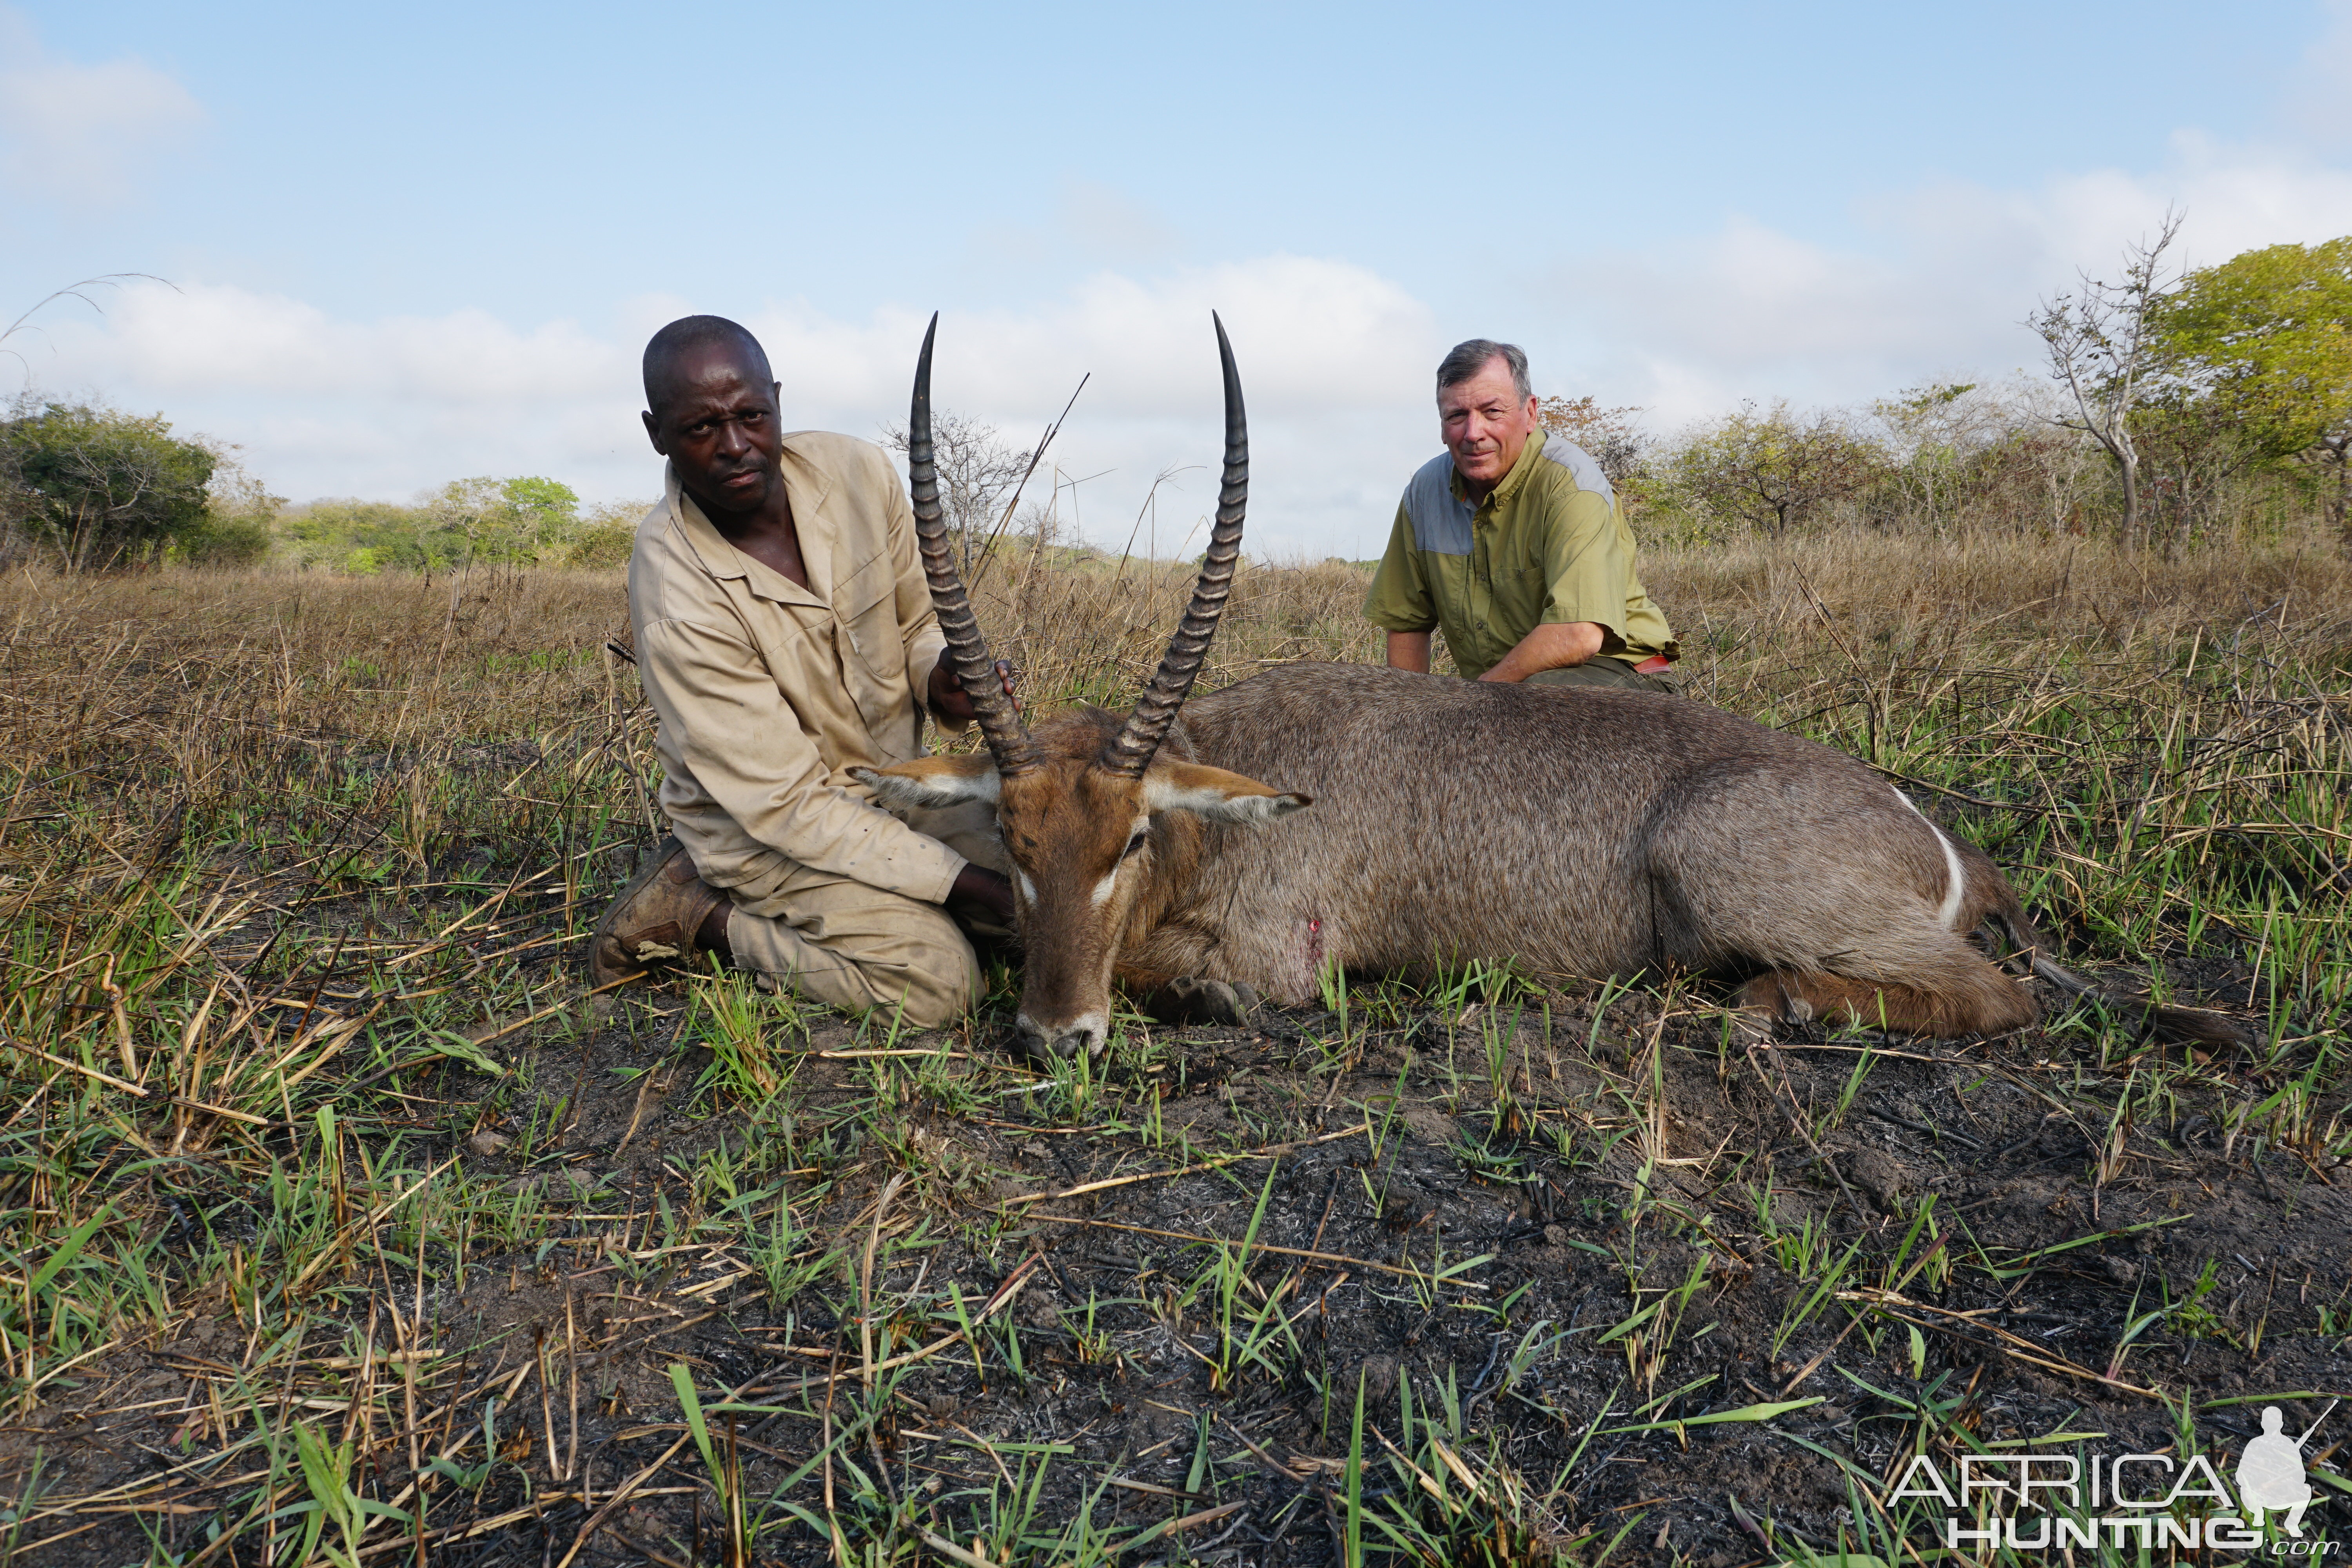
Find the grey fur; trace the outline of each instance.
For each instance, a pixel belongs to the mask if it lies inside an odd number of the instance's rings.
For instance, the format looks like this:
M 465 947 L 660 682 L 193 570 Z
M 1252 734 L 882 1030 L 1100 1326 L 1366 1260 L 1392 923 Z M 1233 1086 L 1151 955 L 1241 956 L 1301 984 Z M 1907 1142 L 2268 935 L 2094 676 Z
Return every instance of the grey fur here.
M 1938 831 L 1869 767 L 1832 749 L 1678 697 L 1632 691 L 1481 683 L 1363 666 L 1305 663 L 1280 668 L 1187 704 L 1174 752 L 1314 798 L 1313 807 L 1259 828 L 1209 826 L 1189 884 L 1149 930 L 1129 932 L 1119 971 L 1225 979 L 1296 1005 L 1317 995 L 1318 967 L 1334 960 L 1354 973 L 1421 973 L 1471 958 L 1516 958 L 1533 973 L 1558 978 L 1697 971 L 1729 978 L 1822 975 L 1901 988 L 1912 997 L 1920 1032 L 1992 1033 L 2032 1020 L 2035 1005 L 1966 938 L 1982 921 L 1999 922 L 2045 978 L 2078 993 L 2092 987 L 2048 958 L 2006 880 L 1981 850 L 1953 837 L 1966 891 L 1951 928 L 1937 918 L 1951 875 Z M 2235 1038 L 2225 1019 L 2141 1002 L 2152 1027 L 2200 1038 Z M 1808 1016 L 1795 990 L 1786 992 L 1786 1016 Z
M 1358 973 L 1427 969 L 1433 961 L 1512 955 L 1557 976 L 1788 966 L 1890 980 L 1985 962 L 1933 918 L 1947 872 L 1932 830 L 1861 763 L 1828 749 L 1676 696 L 1483 683 L 1355 665 L 1297 664 L 1191 701 L 1181 721 L 1197 760 L 1315 798 L 1313 808 L 1265 829 L 1213 828 L 1190 901 L 1206 918 L 1147 940 L 1196 942 L 1197 960 L 1167 963 L 1173 972 L 1244 981 L 1289 1002 L 1315 995 L 1317 961 L 1333 957 Z

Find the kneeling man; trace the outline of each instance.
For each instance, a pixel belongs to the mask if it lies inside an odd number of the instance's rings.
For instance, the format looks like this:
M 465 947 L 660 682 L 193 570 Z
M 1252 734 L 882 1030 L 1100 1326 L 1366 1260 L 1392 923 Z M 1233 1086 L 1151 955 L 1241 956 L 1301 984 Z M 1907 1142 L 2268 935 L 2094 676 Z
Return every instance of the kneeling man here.
M 1367 617 L 1386 631 L 1389 666 L 1426 673 L 1431 668 L 1432 630 L 1442 626 L 1459 674 L 1486 681 L 1671 689 L 1663 676 L 1680 651 L 1664 617 L 1635 574 L 1633 539 L 1605 476 L 1591 455 L 1542 426 L 1523 350 L 1477 338 L 1451 350 L 1437 370 L 1437 400 L 1445 452 L 1423 466 L 1407 487 L 1367 603 Z
M 639 672 L 657 715 L 662 805 L 676 831 L 597 926 L 590 962 L 597 984 L 704 951 L 836 1007 L 899 1009 L 913 1026 L 941 1025 L 971 1004 L 982 982 L 974 952 L 947 905 L 984 929 L 1009 930 L 1014 908 L 989 807 L 891 815 L 849 775 L 922 755 L 920 696 L 937 719 L 960 728 L 973 713 L 949 665 L 917 551 L 910 510 L 893 464 L 877 446 L 840 435 L 780 429 L 778 389 L 761 345 L 741 326 L 704 315 L 674 321 L 653 338 L 645 353 L 646 431 L 668 463 L 664 496 L 637 528 L 627 588 Z

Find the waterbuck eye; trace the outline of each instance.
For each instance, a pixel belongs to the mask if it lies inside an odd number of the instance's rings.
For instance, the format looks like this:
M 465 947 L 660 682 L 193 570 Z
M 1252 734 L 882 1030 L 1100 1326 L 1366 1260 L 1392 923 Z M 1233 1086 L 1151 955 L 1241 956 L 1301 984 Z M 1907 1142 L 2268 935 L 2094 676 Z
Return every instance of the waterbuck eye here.
M 1142 848 L 1147 841 L 1148 830 L 1138 830 L 1131 837 L 1123 849 L 1121 855 L 1122 859 L 1131 857 Z

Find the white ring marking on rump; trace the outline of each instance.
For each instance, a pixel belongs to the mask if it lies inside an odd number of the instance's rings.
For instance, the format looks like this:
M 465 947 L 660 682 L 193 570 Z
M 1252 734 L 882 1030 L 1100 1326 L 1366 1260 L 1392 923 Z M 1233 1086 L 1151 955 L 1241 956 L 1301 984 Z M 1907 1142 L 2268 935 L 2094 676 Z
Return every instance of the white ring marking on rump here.
M 1966 892 L 1964 869 L 1955 848 L 1945 832 L 1900 790 L 1890 787 L 1896 797 L 1928 826 L 1943 853 L 1948 873 L 1948 888 L 1937 912 L 1938 921 L 1948 930 L 1956 930 Z

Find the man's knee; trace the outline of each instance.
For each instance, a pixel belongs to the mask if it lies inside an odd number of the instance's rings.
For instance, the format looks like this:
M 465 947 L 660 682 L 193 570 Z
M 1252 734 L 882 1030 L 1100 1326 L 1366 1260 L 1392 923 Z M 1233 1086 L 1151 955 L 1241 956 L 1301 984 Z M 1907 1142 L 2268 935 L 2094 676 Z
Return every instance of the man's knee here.
M 875 991 L 875 1007 L 900 1010 L 907 1026 L 925 1029 L 940 1027 L 965 1015 L 984 993 L 985 980 L 972 948 L 952 923 L 943 920 L 945 936 L 924 942 L 919 951 L 866 966 Z
M 853 1011 L 877 1010 L 898 1014 L 909 1027 L 937 1028 L 961 1015 L 982 994 L 983 977 L 974 951 L 943 910 L 874 889 L 836 884 L 804 899 L 798 907 L 739 908 L 728 929 L 735 962 L 740 967 L 774 976 L 779 984 L 827 1005 Z

